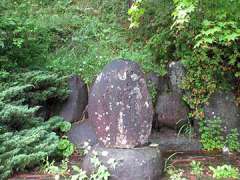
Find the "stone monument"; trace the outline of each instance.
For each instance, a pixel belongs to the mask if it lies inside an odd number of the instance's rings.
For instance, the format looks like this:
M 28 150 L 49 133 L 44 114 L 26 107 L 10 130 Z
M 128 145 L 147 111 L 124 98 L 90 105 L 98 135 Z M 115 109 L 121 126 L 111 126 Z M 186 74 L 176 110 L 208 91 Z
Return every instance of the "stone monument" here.
M 98 157 L 105 166 L 108 167 L 111 175 L 110 179 L 123 180 L 131 180 L 135 179 L 142 180 L 159 180 L 162 170 L 162 160 L 160 151 L 158 147 L 150 147 L 148 139 L 151 132 L 153 113 L 152 103 L 147 88 L 143 73 L 137 63 L 121 59 L 114 61 L 106 66 L 98 76 L 90 92 L 88 108 L 89 120 L 95 130 L 99 145 L 94 147 L 93 151 L 98 154 Z M 94 168 L 91 164 L 90 158 L 92 154 L 92 151 L 84 158 L 82 166 L 88 173 Z M 115 168 L 109 167 L 107 160 L 113 158 L 116 160 L 117 164 Z

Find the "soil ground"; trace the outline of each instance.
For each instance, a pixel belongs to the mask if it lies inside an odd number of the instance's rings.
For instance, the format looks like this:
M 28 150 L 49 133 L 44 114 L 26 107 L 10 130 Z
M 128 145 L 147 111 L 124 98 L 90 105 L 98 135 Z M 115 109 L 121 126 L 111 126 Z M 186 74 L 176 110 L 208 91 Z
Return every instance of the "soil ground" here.
M 216 167 L 217 165 L 230 164 L 236 167 L 240 168 L 240 153 L 228 155 L 224 155 L 218 152 L 208 153 L 204 151 L 198 151 L 180 152 L 176 152 L 170 151 L 172 152 L 165 152 L 163 155 L 165 162 L 166 167 L 171 165 L 175 167 L 176 168 L 180 168 L 185 171 L 183 176 L 190 180 L 209 180 L 213 179 L 211 176 L 211 172 L 209 171 L 208 166 L 212 166 Z M 55 175 L 42 174 L 41 172 L 40 174 L 38 170 L 33 170 L 32 172 L 26 173 L 16 174 L 9 180 L 24 180 L 22 179 L 31 180 L 51 180 L 55 179 Z M 204 174 L 200 177 L 198 177 L 198 178 L 191 174 L 191 170 L 190 163 L 194 160 L 202 163 L 204 167 Z M 81 157 L 76 154 L 71 157 L 69 166 L 79 164 L 79 161 L 81 161 Z M 168 175 L 165 172 L 163 176 L 160 180 L 167 180 L 169 179 Z M 68 179 L 67 177 L 64 179 Z M 65 178 L 61 178 L 59 179 L 63 179 Z
M 213 180 L 212 175 L 208 167 L 211 166 L 215 167 L 219 165 L 229 164 L 240 169 L 240 153 L 236 153 L 225 155 L 218 151 L 209 153 L 205 151 L 199 150 L 201 149 L 198 138 L 193 138 L 189 139 L 189 138 L 183 135 L 177 135 L 176 131 L 170 130 L 164 130 L 161 132 L 153 132 L 150 138 L 150 142 L 158 144 L 162 153 L 164 164 L 165 169 L 168 167 L 174 167 L 174 169 L 182 169 L 184 173 L 183 172 L 183 177 L 189 180 Z M 55 180 L 55 175 L 44 174 L 38 169 L 34 169 L 24 173 L 20 173 L 16 174 L 8 180 Z M 204 170 L 202 176 L 198 178 L 191 174 L 191 167 L 190 163 L 194 160 L 200 162 L 203 166 Z M 72 167 L 73 164 L 79 167 L 81 162 L 82 156 L 76 153 L 72 155 L 69 161 L 68 167 Z M 168 180 L 169 178 L 168 174 L 165 171 L 160 179 L 161 180 Z M 70 179 L 69 176 L 73 173 L 67 172 L 64 177 L 59 179 Z

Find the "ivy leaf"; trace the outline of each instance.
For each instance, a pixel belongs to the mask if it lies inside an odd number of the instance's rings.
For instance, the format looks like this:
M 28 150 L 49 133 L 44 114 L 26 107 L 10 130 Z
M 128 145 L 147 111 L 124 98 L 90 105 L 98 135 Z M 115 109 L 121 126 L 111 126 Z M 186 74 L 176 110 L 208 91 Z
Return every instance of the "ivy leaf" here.
M 62 132 L 68 132 L 71 128 L 71 124 L 72 123 L 68 122 L 65 121 L 61 123 L 60 127 L 59 127 Z
M 236 72 L 235 75 L 238 79 L 240 76 L 240 72 Z
M 207 27 L 211 25 L 212 23 L 212 22 L 208 20 L 204 20 L 202 24 L 204 24 L 202 25 Z
M 58 149 L 63 150 L 67 148 L 69 144 L 69 141 L 66 139 L 61 139 L 58 144 Z
M 64 150 L 63 155 L 67 157 L 71 156 L 73 154 L 74 150 L 74 145 L 70 143 L 69 143 L 66 149 Z
M 225 35 L 224 39 L 227 41 L 233 41 L 237 40 L 240 35 L 240 34 L 234 33 L 230 33 L 232 34 Z

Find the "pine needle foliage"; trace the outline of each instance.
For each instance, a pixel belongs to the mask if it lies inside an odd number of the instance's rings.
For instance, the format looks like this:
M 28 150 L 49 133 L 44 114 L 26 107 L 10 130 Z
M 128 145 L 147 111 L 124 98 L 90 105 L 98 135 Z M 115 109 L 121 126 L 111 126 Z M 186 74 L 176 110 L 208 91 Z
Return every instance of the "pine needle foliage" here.
M 54 117 L 45 122 L 43 118 L 37 116 L 37 112 L 42 103 L 52 98 L 58 98 L 59 100 L 63 100 L 68 96 L 68 91 L 66 81 L 66 77 L 62 77 L 57 74 L 41 71 L 33 71 L 17 73 L 12 73 L 1 71 L 0 74 L 1 83 L 0 92 L 0 145 L 0 179 L 7 179 L 15 171 L 22 171 L 27 168 L 33 167 L 41 162 L 49 156 L 61 156 L 57 148 L 60 140 L 59 134 L 65 122 L 61 117 Z

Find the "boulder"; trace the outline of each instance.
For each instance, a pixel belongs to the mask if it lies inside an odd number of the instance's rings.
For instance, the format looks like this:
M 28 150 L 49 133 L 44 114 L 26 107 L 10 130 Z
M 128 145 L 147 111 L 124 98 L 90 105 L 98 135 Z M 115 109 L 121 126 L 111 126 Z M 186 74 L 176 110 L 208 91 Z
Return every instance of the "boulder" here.
M 46 101 L 45 103 L 39 106 L 39 108 L 36 113 L 36 116 L 43 118 L 46 122 L 47 119 L 49 119 L 49 111 Z
M 177 123 L 181 123 L 181 124 L 187 120 L 188 118 L 188 114 L 189 110 L 181 98 L 181 94 L 172 92 L 168 93 L 165 93 L 159 96 L 157 102 L 156 108 L 156 112 L 158 116 L 158 122 L 160 126 L 164 126 L 176 129 L 177 127 Z
M 221 119 L 223 123 L 223 128 L 227 131 L 225 132 L 229 132 L 231 129 L 236 128 L 239 130 L 240 130 L 240 113 L 239 108 L 236 104 L 236 102 L 235 95 L 231 92 L 230 91 L 228 92 L 218 91 L 211 96 L 208 104 L 204 106 L 204 113 L 207 120 L 210 120 L 216 117 L 220 118 Z
M 146 74 L 146 80 L 149 88 L 149 85 L 154 87 L 156 91 L 156 98 L 155 96 L 153 100 L 152 98 L 153 107 L 154 105 L 153 111 L 154 111 L 152 127 L 154 129 L 158 129 L 160 128 L 159 125 L 157 118 L 156 107 L 157 101 L 157 97 L 161 94 L 165 92 L 168 92 L 169 90 L 170 81 L 168 76 L 160 76 L 160 77 L 155 73 L 150 73 Z
M 174 151 L 172 152 L 187 151 L 200 151 L 202 147 L 201 148 L 201 144 L 199 138 L 191 135 L 180 134 L 178 133 L 174 130 L 167 128 L 161 128 L 160 132 L 158 132 L 154 131 L 151 135 L 150 140 L 151 143 L 158 144 L 162 153 L 167 152 Z
M 153 85 L 156 90 L 159 91 L 160 87 L 161 89 L 160 82 L 160 77 L 155 73 L 151 73 L 153 72 L 146 74 L 146 80 L 147 84 L 152 85 Z
M 153 108 L 154 113 L 153 117 L 153 121 L 152 125 L 154 129 L 155 128 L 157 124 L 156 122 L 157 116 L 156 111 L 155 113 L 155 109 L 157 97 L 159 93 L 164 87 L 164 86 L 162 83 L 160 86 L 160 80 L 161 76 L 160 78 L 156 73 L 150 72 L 152 73 L 147 73 L 145 77 L 146 79 L 147 84 L 149 92 L 150 94 L 153 87 L 154 88 L 156 92 L 155 97 L 151 97 L 152 99 L 152 103 L 154 107 Z
M 149 95 L 146 83 L 144 79 L 144 76 L 138 65 L 134 62 L 120 59 L 121 60 L 116 60 L 105 66 L 102 72 L 98 76 L 91 90 L 88 107 L 89 119 L 95 129 L 97 137 L 100 143 L 107 147 L 130 148 L 146 144 L 151 131 L 153 115 L 153 111 L 151 99 Z
M 170 81 L 169 77 L 165 75 L 166 76 L 159 76 L 155 73 L 151 72 L 151 73 L 146 74 L 146 82 L 151 85 L 153 85 L 157 92 L 159 94 L 169 91 Z
M 185 70 L 183 65 L 182 65 L 180 61 L 178 61 L 174 62 L 176 61 L 169 63 L 169 68 L 168 73 L 170 81 L 171 89 L 171 91 L 179 93 L 183 92 L 182 91 L 182 89 L 180 87 L 181 84 L 183 79 L 184 79 L 185 74 Z
M 69 82 L 70 94 L 67 100 L 63 105 L 61 109 L 60 116 L 61 116 L 66 120 L 70 122 L 73 122 L 81 120 L 84 111 L 87 105 L 88 101 L 88 92 L 87 87 L 84 83 L 78 76 L 74 75 L 70 77 Z
M 163 167 L 163 163 L 162 156 L 158 147 L 153 147 L 145 146 L 145 147 L 130 149 L 121 149 L 109 148 L 95 147 L 83 160 L 81 167 L 89 174 L 95 170 L 94 166 L 91 162 L 91 157 L 97 154 L 97 157 L 103 165 L 107 167 L 111 175 L 109 179 L 112 180 L 157 180 L 161 179 L 161 176 Z M 115 168 L 112 163 L 108 163 L 112 160 L 115 164 Z
M 158 94 L 162 94 L 166 92 L 170 91 L 170 83 L 171 85 L 169 77 L 166 75 L 165 76 L 161 76 L 159 79 L 159 85 Z
M 96 144 L 97 142 L 96 134 L 94 130 L 88 120 L 85 120 L 85 121 L 73 123 L 72 126 L 71 130 L 69 131 L 67 135 L 69 140 L 79 148 L 81 148 L 83 147 L 85 142 L 88 142 L 90 146 L 92 146 Z

